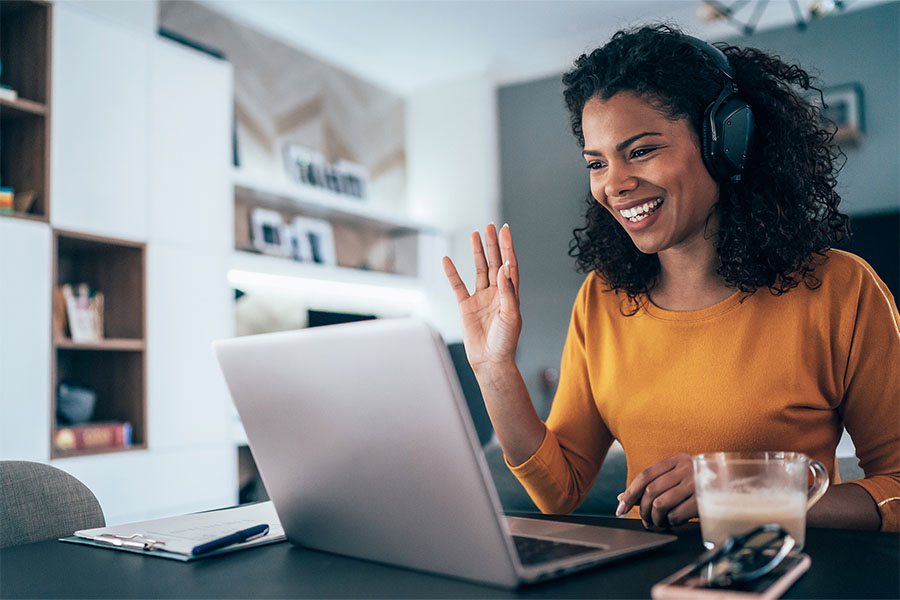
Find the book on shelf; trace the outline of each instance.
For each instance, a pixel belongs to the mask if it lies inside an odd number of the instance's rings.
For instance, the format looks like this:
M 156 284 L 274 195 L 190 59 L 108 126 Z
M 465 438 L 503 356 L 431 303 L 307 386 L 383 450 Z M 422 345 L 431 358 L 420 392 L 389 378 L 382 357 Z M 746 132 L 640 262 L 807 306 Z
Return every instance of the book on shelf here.
M 92 290 L 86 283 L 73 284 L 64 284 L 61 288 L 62 296 L 65 308 L 65 320 L 61 327 L 62 332 L 68 329 L 69 337 L 75 342 L 93 342 L 100 341 L 104 336 L 103 325 L 104 297 L 102 292 Z
M 27 190 L 25 191 L 14 193 L 13 207 L 16 212 L 24 213 L 28 213 L 34 205 L 35 201 L 37 198 L 37 193 L 33 190 Z
M 54 339 L 61 340 L 68 337 L 68 333 L 67 310 L 66 301 L 62 286 L 56 286 L 53 291 L 52 314 L 52 326 Z
M 11 214 L 14 209 L 14 197 L 15 193 L 13 188 L 5 187 L 0 187 L 0 214 Z
M 61 452 L 69 452 L 85 450 L 121 449 L 129 448 L 132 444 L 132 425 L 128 422 L 96 422 L 77 425 L 58 427 L 54 435 L 54 448 Z

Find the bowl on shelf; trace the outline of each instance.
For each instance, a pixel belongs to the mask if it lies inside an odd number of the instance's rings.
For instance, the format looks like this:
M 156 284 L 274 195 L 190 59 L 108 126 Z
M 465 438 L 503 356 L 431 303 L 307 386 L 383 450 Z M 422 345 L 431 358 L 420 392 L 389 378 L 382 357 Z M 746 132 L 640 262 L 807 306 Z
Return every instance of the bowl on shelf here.
M 83 423 L 91 420 L 96 402 L 96 395 L 95 391 L 84 386 L 61 382 L 58 387 L 57 402 L 57 419 L 60 423 L 72 425 Z

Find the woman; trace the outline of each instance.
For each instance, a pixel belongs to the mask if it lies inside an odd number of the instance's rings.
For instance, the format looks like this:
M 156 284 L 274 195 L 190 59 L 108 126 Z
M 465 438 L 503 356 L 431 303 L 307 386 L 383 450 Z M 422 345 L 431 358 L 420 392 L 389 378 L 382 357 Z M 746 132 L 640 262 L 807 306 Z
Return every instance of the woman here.
M 803 452 L 826 465 L 834 484 L 808 514 L 809 525 L 898 531 L 900 496 L 900 336 L 897 307 L 883 283 L 861 258 L 828 248 L 847 234 L 847 217 L 839 213 L 831 139 L 818 111 L 800 93 L 812 89 L 807 73 L 759 50 L 725 47 L 724 54 L 665 25 L 616 33 L 607 45 L 579 58 L 563 79 L 573 131 L 583 149 L 591 187 L 586 227 L 576 230 L 571 254 L 588 274 L 576 299 L 562 359 L 560 383 L 546 424 L 537 416 L 514 358 L 522 321 L 518 304 L 519 276 L 510 228 L 486 227 L 486 253 L 478 232 L 471 235 L 477 278 L 471 296 L 448 257 L 443 266 L 459 303 L 465 347 L 508 464 L 542 512 L 568 513 L 578 506 L 589 490 L 613 440 L 619 440 L 626 453 L 629 476 L 616 513 L 639 516 L 647 527 L 671 527 L 698 516 L 690 455 L 714 451 L 789 450 Z M 845 426 L 852 436 L 866 479 L 839 484 L 834 451 Z

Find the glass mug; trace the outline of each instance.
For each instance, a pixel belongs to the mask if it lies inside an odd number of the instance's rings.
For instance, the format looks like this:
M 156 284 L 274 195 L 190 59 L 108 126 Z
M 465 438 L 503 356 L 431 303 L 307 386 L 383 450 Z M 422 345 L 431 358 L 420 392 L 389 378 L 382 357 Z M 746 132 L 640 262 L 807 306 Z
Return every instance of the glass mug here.
M 765 523 L 778 523 L 796 539 L 796 550 L 802 549 L 805 541 L 806 513 L 825 493 L 829 484 L 829 476 L 823 465 L 802 453 L 792 452 L 719 452 L 693 456 L 695 488 L 704 547 L 710 549 L 732 536 L 739 535 Z M 810 488 L 808 475 L 811 471 L 814 479 Z

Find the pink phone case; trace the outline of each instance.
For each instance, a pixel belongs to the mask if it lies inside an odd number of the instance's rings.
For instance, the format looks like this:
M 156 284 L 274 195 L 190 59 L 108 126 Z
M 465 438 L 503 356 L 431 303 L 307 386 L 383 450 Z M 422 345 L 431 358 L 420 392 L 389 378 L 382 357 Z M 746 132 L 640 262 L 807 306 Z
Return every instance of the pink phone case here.
M 752 592 L 723 588 L 709 588 L 689 586 L 680 584 L 681 580 L 691 572 L 692 566 L 686 567 L 654 585 L 651 590 L 651 598 L 660 600 L 671 599 L 698 600 L 772 600 L 781 596 L 803 573 L 809 569 L 811 562 L 809 556 L 805 554 L 791 555 L 786 560 L 793 558 L 797 561 L 761 592 Z

